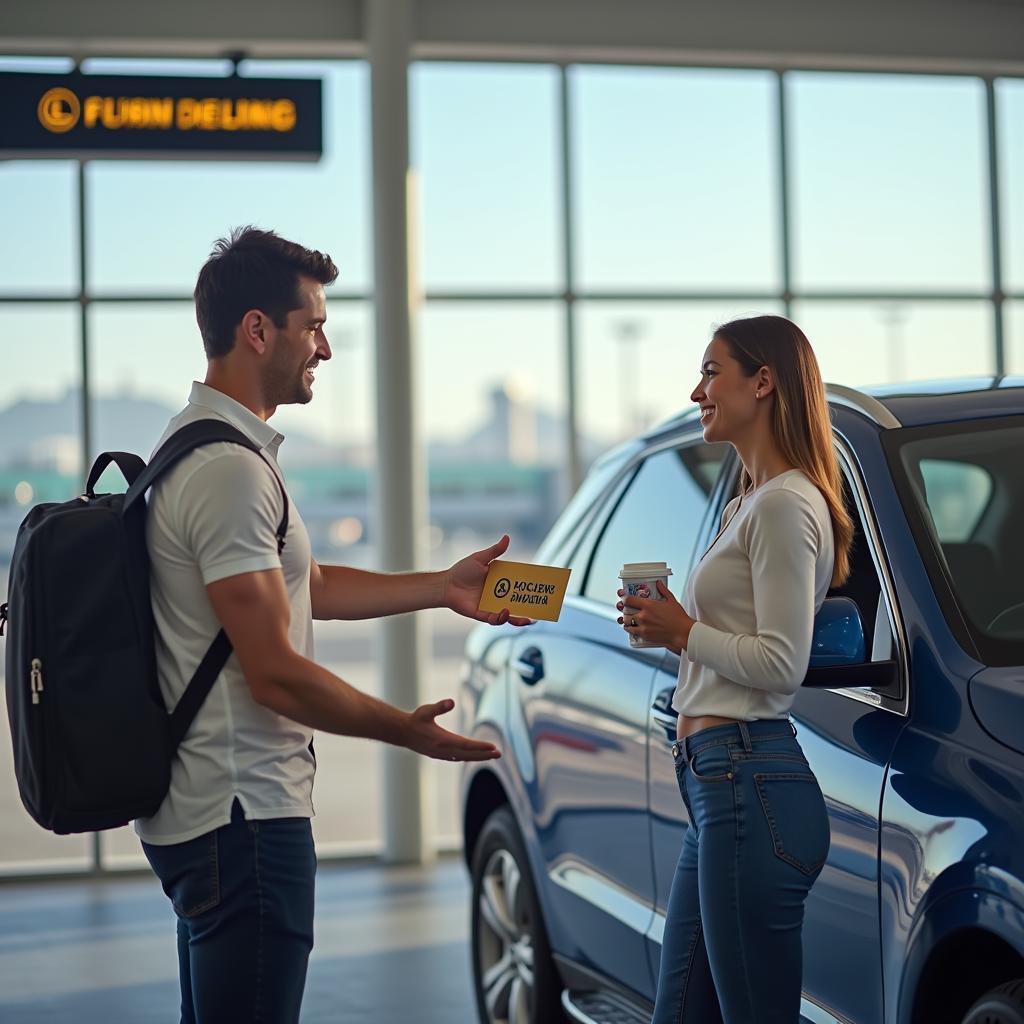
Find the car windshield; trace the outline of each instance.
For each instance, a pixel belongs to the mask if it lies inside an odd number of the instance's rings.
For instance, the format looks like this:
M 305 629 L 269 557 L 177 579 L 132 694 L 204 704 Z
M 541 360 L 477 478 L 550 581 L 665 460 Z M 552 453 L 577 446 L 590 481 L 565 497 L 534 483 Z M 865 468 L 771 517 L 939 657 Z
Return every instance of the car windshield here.
M 1024 664 L 1024 513 L 1024 422 L 1021 417 L 992 420 L 963 422 L 894 432 L 893 468 L 911 499 L 909 509 L 916 537 L 952 629 L 962 636 L 965 627 L 978 653 L 988 664 Z

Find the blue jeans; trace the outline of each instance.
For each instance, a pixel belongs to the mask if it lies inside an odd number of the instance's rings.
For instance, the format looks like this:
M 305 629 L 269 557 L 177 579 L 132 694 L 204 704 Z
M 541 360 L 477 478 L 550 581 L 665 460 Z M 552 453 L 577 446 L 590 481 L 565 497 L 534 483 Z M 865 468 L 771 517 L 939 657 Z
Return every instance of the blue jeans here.
M 830 840 L 829 823 L 823 795 L 787 720 L 767 720 L 710 727 L 672 745 L 677 781 L 691 818 L 669 897 L 662 949 L 657 998 L 652 1024 L 798 1024 L 802 973 L 801 935 L 805 898 L 826 861 Z
M 143 849 L 176 913 L 182 1024 L 222 1024 L 226 1022 L 280 1024 L 298 1022 L 308 960 L 313 943 L 314 882 L 316 861 L 309 818 L 292 818 L 246 821 L 239 802 L 235 800 L 230 824 L 183 843 L 166 846 L 143 843 Z

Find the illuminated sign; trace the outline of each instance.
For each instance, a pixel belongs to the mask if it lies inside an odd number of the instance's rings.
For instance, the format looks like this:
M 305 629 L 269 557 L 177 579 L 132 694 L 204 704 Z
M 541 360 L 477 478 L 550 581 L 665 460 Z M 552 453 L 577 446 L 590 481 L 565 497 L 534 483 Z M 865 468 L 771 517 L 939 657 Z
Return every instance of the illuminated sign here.
M 0 157 L 102 157 L 218 159 L 232 158 L 269 159 L 318 159 L 322 154 L 322 85 L 318 79 L 188 78 L 0 73 Z

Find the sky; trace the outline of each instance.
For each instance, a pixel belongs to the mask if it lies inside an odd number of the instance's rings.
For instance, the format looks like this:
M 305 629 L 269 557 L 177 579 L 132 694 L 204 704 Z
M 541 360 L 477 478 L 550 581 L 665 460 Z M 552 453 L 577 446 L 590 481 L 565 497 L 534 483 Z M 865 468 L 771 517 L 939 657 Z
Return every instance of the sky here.
M 577 292 L 638 293 L 635 300 L 580 299 L 575 311 L 581 427 L 610 440 L 685 407 L 713 326 L 736 315 L 783 311 L 775 298 L 781 283 L 775 79 L 757 70 L 573 67 L 570 71 L 573 261 Z M 372 286 L 367 66 L 360 62 L 251 62 L 245 74 L 325 77 L 325 157 L 313 164 L 104 161 L 86 167 L 89 287 L 94 296 L 157 293 L 187 297 L 214 238 L 250 221 L 331 253 L 341 270 L 326 324 L 336 357 L 319 372 L 312 405 L 279 413 L 280 424 L 337 441 L 373 437 L 374 423 L 373 311 L 365 298 Z M 973 78 L 791 72 L 787 77 L 794 288 L 981 293 L 991 282 L 984 88 Z M 419 189 L 419 273 L 428 291 L 526 291 L 555 296 L 564 288 L 557 75 L 553 66 L 415 64 L 410 83 L 411 151 Z M 490 389 L 507 381 L 552 413 L 565 412 L 565 312 L 559 301 L 542 297 L 530 302 L 430 302 L 418 317 L 420 416 L 430 438 L 457 439 L 485 416 Z M 792 312 L 816 348 L 825 379 L 854 385 L 895 379 L 988 373 L 994 368 L 991 307 L 983 301 L 881 303 L 801 299 Z M 77 288 L 76 167 L 65 160 L 0 163 L 0 226 L 10 243 L 0 251 L 0 292 L 71 295 Z M 205 362 L 190 302 L 160 304 L 96 303 L 89 318 L 94 389 L 104 392 L 127 388 L 180 407 Z M 54 396 L 78 382 L 78 307 L 0 304 L 0 406 L 21 395 Z M 997 83 L 1005 287 L 1024 293 L 1024 80 Z M 224 62 L 93 62 L 92 72 L 224 73 Z M 1008 363 L 1024 373 L 1024 299 L 1007 304 Z M 641 293 L 674 290 L 742 293 L 747 297 L 693 302 L 645 301 Z

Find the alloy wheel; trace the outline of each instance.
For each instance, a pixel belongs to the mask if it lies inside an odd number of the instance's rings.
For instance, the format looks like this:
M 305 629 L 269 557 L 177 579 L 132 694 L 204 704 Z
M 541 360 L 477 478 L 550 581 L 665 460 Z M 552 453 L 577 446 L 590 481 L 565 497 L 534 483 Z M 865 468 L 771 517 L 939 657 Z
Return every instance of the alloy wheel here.
M 506 849 L 497 849 L 490 856 L 485 866 L 479 891 L 478 910 L 480 924 L 478 953 L 480 975 L 490 1024 L 531 1024 L 534 999 L 534 945 L 532 924 L 521 871 L 513 855 Z

